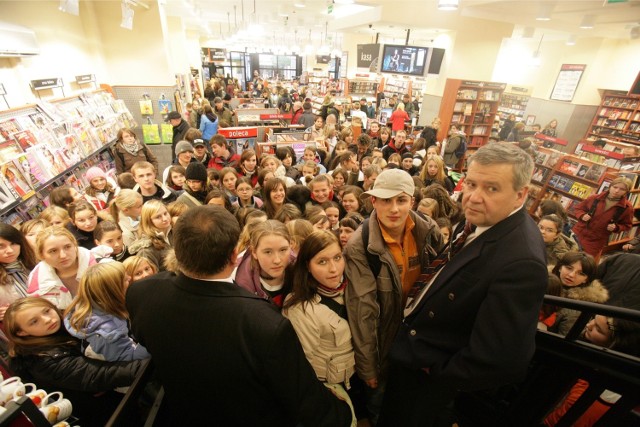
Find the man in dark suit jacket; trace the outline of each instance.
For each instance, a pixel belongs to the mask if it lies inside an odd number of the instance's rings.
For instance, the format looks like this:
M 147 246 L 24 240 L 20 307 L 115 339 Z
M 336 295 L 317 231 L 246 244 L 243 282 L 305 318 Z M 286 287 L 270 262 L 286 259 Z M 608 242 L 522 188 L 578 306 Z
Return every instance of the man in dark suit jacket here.
M 216 206 L 199 206 L 182 214 L 174 229 L 175 255 L 180 273 L 163 272 L 134 284 L 128 289 L 126 301 L 130 315 L 133 334 L 150 352 L 165 390 L 166 406 L 170 412 L 172 425 L 269 426 L 349 426 L 353 417 L 348 405 L 334 396 L 316 377 L 303 352 L 292 325 L 269 303 L 237 286 L 230 278 L 236 259 L 235 247 L 240 231 L 238 223 L 228 211 Z
M 527 194 L 527 186 L 533 171 L 533 162 L 530 156 L 518 147 L 505 143 L 493 143 L 480 148 L 471 159 L 465 181 L 462 204 L 467 221 L 477 227 L 468 237 L 464 246 L 417 295 L 413 305 L 409 304 L 405 310 L 405 317 L 390 352 L 392 365 L 379 425 L 426 426 L 451 425 L 447 408 L 459 390 L 469 391 L 493 388 L 522 379 L 535 348 L 535 336 L 539 310 L 547 284 L 545 247 L 538 229 L 523 207 Z

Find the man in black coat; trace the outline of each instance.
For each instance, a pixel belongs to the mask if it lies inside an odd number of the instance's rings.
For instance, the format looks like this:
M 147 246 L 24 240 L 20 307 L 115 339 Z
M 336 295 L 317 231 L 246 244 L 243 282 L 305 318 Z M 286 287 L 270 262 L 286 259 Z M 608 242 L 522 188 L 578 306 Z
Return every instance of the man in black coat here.
M 468 236 L 462 249 L 430 280 L 424 280 L 425 285 L 407 304 L 404 318 L 391 350 L 390 357 L 392 363 L 379 426 L 418 426 L 451 425 L 447 417 L 447 409 L 458 390 L 471 391 L 495 388 L 522 379 L 535 349 L 535 337 L 539 311 L 546 288 L 548 277 L 544 244 L 536 225 L 523 207 L 533 169 L 533 160 L 524 151 L 509 143 L 494 143 L 481 147 L 471 158 L 465 181 L 462 204 L 467 222 L 477 227 Z
M 185 140 L 185 136 L 190 127 L 189 123 L 183 119 L 180 113 L 176 111 L 173 111 L 168 114 L 166 119 L 173 127 L 172 150 L 172 164 L 176 163 L 176 156 L 175 151 L 176 145 L 180 140 Z
M 166 394 L 167 407 L 171 414 L 173 425 L 303 426 L 349 426 L 353 417 L 348 405 L 334 396 L 317 378 L 306 358 L 292 326 L 269 302 L 238 287 L 230 277 L 236 261 L 235 247 L 241 230 L 234 217 L 222 207 L 208 205 L 192 208 L 180 216 L 174 228 L 175 255 L 180 273 L 164 272 L 135 283 L 128 290 L 126 299 L 134 336 L 151 352 Z

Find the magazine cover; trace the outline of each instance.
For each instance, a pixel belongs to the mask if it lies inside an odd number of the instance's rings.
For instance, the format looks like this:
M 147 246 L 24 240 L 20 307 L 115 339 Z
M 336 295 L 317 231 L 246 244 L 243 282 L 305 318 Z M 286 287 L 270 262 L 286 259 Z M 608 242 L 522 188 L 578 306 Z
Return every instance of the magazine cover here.
M 40 144 L 39 146 L 30 148 L 27 151 L 31 158 L 35 160 L 43 174 L 48 175 L 47 177 L 49 180 L 62 173 L 67 167 L 66 163 L 57 162 L 54 154 L 56 149 L 52 148 L 46 144 Z
M 53 122 L 49 116 L 46 113 L 38 111 L 38 112 L 31 114 L 28 116 L 30 119 L 38 129 L 44 129 L 50 124 Z
M 41 169 L 37 161 L 34 159 L 32 153 L 27 152 L 23 155 L 22 155 L 13 161 L 16 164 L 21 168 L 24 173 L 26 177 L 28 177 L 31 185 L 35 190 L 44 184 L 52 178 L 50 175 L 44 173 Z
M 20 147 L 17 141 L 13 140 L 8 140 L 4 142 L 0 142 L 0 163 L 8 161 L 18 156 L 24 152 Z
M 12 189 L 24 200 L 35 194 L 33 187 L 29 183 L 29 179 L 24 174 L 21 169 L 15 165 L 12 161 L 10 161 L 3 164 L 0 168 L 2 178 L 7 186 Z
M 38 143 L 33 133 L 29 130 L 25 130 L 18 132 L 14 133 L 12 137 L 18 142 L 20 146 L 23 151 L 30 147 L 36 146 Z
M 0 210 L 1 210 L 12 204 L 21 198 L 5 184 L 4 179 L 0 179 Z
M 70 161 L 72 165 L 80 162 L 85 155 L 83 155 L 83 150 L 81 150 L 81 145 L 79 140 L 77 136 L 73 134 L 68 134 L 63 137 L 64 144 L 62 148 L 66 156 Z
M 17 123 L 15 119 L 10 119 L 5 121 L 0 122 L 0 135 L 5 139 L 3 140 L 8 140 L 12 138 L 11 135 L 22 130 Z

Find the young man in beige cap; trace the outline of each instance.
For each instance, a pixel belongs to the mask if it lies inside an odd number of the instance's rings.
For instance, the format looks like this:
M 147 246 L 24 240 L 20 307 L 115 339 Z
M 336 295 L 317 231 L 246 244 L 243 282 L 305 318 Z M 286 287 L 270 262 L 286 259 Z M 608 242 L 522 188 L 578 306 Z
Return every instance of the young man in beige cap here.
M 367 406 L 371 420 L 375 423 L 378 415 L 383 394 L 387 367 L 386 358 L 401 321 L 403 308 L 409 291 L 420 274 L 422 265 L 428 265 L 430 259 L 442 245 L 442 238 L 437 225 L 431 219 L 424 219 L 413 211 L 415 185 L 410 175 L 399 169 L 389 169 L 379 174 L 372 189 L 364 193 L 364 197 L 370 197 L 374 210 L 368 220 L 353 234 L 346 247 L 346 274 L 350 284 L 346 291 L 346 302 L 352 333 L 358 374 L 368 386 Z

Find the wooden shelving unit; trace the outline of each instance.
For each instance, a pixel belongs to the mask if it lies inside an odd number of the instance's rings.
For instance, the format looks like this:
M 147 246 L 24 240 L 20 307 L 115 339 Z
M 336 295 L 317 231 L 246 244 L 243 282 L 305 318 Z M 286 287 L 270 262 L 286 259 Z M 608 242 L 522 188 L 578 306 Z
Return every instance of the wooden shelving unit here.
M 627 92 L 607 90 L 603 94 L 601 103 L 595 115 L 591 125 L 585 137 L 590 140 L 605 139 L 636 145 L 640 145 L 640 95 L 627 95 Z
M 505 89 L 498 107 L 498 112 L 501 113 L 501 126 L 502 124 L 502 120 L 512 113 L 516 116 L 516 121 L 524 121 L 524 112 L 530 97 L 528 88 L 510 86 Z
M 438 140 L 444 139 L 453 125 L 467 135 L 467 142 L 469 147 L 479 147 L 487 143 L 491 130 L 506 84 L 500 83 L 454 79 L 447 79 L 439 113 L 442 124 L 438 136 Z

